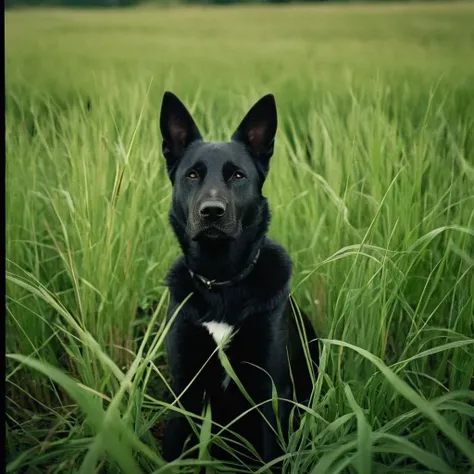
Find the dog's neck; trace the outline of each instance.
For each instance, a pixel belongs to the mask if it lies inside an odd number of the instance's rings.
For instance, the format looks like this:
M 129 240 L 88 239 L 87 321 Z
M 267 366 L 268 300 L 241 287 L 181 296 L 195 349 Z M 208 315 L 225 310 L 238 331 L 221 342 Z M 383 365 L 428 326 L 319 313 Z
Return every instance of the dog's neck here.
M 243 239 L 242 237 L 237 241 L 214 242 L 202 243 L 192 242 L 189 246 L 184 256 L 186 265 L 191 272 L 198 278 L 210 281 L 223 282 L 230 282 L 239 280 L 240 276 L 246 276 L 247 270 L 251 268 L 256 262 L 262 245 L 265 238 L 265 234 L 249 239 Z

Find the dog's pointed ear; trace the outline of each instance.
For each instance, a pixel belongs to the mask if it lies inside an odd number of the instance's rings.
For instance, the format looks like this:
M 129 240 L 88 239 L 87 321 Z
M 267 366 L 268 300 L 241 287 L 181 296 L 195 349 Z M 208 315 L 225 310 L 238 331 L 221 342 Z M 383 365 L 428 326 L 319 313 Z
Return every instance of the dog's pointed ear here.
M 191 115 L 183 103 L 179 100 L 177 96 L 166 90 L 163 96 L 160 117 L 160 127 L 163 140 L 162 147 L 162 151 L 167 163 L 168 174 L 170 173 L 184 153 L 186 149 L 193 141 L 202 139 L 201 135 Z
M 247 147 L 254 157 L 258 159 L 264 167 L 265 172 L 268 171 L 268 163 L 273 154 L 274 148 L 274 142 L 277 129 L 277 112 L 275 100 L 273 94 L 267 94 L 258 101 L 253 106 L 246 115 L 232 136 L 232 140 L 241 142 Z

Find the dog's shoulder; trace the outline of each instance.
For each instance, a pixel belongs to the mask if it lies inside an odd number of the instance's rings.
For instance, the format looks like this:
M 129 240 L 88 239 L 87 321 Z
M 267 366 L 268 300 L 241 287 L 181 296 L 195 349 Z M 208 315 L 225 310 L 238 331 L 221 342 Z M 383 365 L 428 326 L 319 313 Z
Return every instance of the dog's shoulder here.
M 193 291 L 193 282 L 185 263 L 184 257 L 180 255 L 175 261 L 169 270 L 164 281 L 172 293 L 179 299 L 185 298 L 189 293 Z
M 269 239 L 265 239 L 265 241 L 261 248 L 261 253 L 260 253 L 258 270 L 261 274 L 261 276 L 265 275 L 269 278 L 275 281 L 276 284 L 288 281 L 291 277 L 293 268 L 293 264 L 290 256 L 283 246 Z
M 251 278 L 249 280 L 254 296 L 261 300 L 266 300 L 278 298 L 288 293 L 291 279 L 293 265 L 290 257 L 286 250 L 279 244 L 267 238 L 261 248 L 259 259 Z

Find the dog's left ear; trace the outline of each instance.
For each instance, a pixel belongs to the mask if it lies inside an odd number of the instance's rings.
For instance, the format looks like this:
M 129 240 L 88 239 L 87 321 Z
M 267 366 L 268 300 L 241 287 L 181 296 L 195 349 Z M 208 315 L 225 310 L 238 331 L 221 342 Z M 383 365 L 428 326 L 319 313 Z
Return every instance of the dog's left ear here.
M 241 142 L 247 147 L 254 157 L 258 159 L 263 167 L 265 174 L 268 170 L 269 161 L 273 154 L 274 150 L 274 142 L 277 129 L 277 112 L 275 100 L 273 94 L 268 94 L 261 98 L 248 112 L 232 136 L 232 140 Z
M 193 141 L 202 139 L 201 135 L 191 115 L 185 106 L 176 95 L 166 90 L 163 97 L 160 118 L 160 126 L 163 139 L 162 150 L 166 161 L 168 173 L 171 174 L 177 163 L 184 153 L 186 149 Z

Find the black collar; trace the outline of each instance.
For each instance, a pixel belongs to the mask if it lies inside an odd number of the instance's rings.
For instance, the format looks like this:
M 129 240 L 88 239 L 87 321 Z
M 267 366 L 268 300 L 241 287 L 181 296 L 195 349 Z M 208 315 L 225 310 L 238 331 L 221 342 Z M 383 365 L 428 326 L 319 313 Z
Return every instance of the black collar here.
M 191 269 L 187 268 L 191 277 L 197 280 L 202 283 L 210 290 L 214 287 L 224 287 L 231 286 L 241 281 L 249 275 L 254 268 L 256 264 L 260 254 L 260 249 L 258 249 L 256 254 L 252 262 L 240 273 L 231 279 L 224 281 L 210 280 L 203 276 L 195 273 Z

